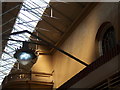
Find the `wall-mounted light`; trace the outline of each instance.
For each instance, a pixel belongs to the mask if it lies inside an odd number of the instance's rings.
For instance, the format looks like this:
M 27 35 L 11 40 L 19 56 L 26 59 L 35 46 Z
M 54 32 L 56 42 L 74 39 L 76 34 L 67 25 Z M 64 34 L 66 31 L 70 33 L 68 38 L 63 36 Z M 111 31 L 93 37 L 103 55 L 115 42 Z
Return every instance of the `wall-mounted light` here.
M 38 57 L 35 55 L 35 51 L 31 49 L 29 49 L 29 46 L 27 42 L 23 42 L 23 47 L 19 49 L 17 49 L 15 55 L 14 53 L 14 57 L 23 65 L 26 65 L 31 62 L 35 62 L 33 61 Z

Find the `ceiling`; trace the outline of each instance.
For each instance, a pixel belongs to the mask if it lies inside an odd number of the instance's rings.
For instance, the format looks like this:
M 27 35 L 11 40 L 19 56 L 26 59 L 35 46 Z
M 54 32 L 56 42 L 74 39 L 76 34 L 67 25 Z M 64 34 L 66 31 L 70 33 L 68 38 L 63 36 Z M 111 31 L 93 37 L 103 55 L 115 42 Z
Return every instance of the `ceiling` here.
M 56 47 L 60 47 L 64 41 L 68 38 L 75 29 L 95 6 L 98 3 L 86 2 L 66 2 L 68 3 L 60 2 L 50 2 L 49 6 L 47 7 L 42 16 L 42 20 L 39 21 L 36 27 L 34 32 L 32 33 L 38 36 Z M 18 2 L 3 2 L 2 5 L 2 49 L 3 51 L 7 43 L 7 40 L 6 40 L 9 36 L 9 35 L 13 29 L 13 27 L 15 23 L 16 18 L 20 10 L 22 3 Z M 30 44 L 30 47 L 35 49 L 37 50 L 39 54 L 55 54 L 53 53 L 57 50 L 54 48 L 47 44 L 47 45 L 40 45 Z M 32 43 L 33 42 L 41 44 L 46 44 L 44 41 L 39 41 L 33 37 L 31 35 L 30 39 Z
M 36 32 L 34 33 L 43 39 L 57 47 L 61 47 L 60 46 L 74 30 L 77 26 L 92 9 L 96 4 L 97 3 L 80 2 L 70 2 L 66 3 L 60 2 L 50 2 L 50 6 L 46 9 L 42 17 L 42 19 L 37 25 Z M 46 46 L 40 46 L 40 51 L 38 48 L 38 50 L 41 55 L 42 53 L 45 54 L 53 54 L 56 50 L 57 49 L 52 48 L 48 45 Z M 45 43 L 42 41 L 38 42 L 41 43 Z
M 50 2 L 50 4 L 48 8 L 45 11 L 42 17 L 42 20 L 38 23 L 36 28 L 36 32 L 33 33 L 35 34 L 47 41 L 54 45 L 58 47 L 63 43 L 72 32 L 77 25 L 78 24 L 82 21 L 82 20 L 96 4 L 96 3 L 74 2 L 62 3 L 64 2 Z M 4 50 L 4 48 L 6 44 L 6 42 L 5 38 L 8 37 L 11 32 L 12 29 L 15 22 L 16 16 L 17 16 L 21 6 L 21 3 L 13 2 L 4 2 L 2 6 L 2 13 L 6 13 L 2 16 L 2 33 L 3 41 L 2 46 Z M 40 45 L 40 49 L 42 47 L 42 50 L 37 49 L 40 53 L 49 54 L 54 53 L 55 49 L 48 46 L 41 46 Z M 32 41 L 40 43 L 44 43 L 45 42 L 41 41 L 32 40 Z
M 2 5 L 2 50 L 4 50 L 7 40 L 4 40 L 9 37 L 9 35 L 11 32 L 16 19 L 16 15 L 17 16 L 20 9 L 22 3 L 18 2 L 3 2 Z

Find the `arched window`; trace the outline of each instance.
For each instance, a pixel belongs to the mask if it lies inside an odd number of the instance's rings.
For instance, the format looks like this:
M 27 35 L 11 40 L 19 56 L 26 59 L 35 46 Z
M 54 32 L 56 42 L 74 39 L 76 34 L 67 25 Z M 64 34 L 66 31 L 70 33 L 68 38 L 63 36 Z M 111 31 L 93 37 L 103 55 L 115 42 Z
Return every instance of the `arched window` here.
M 114 47 L 116 43 L 115 36 L 115 34 L 113 26 L 111 27 L 109 27 L 104 34 L 102 40 L 102 50 L 103 54 L 109 50 L 110 49 Z
M 102 55 L 115 46 L 116 43 L 115 32 L 114 28 L 110 22 L 105 22 L 107 23 L 103 23 L 100 27 L 97 33 L 97 36 L 96 37 L 99 44 L 98 43 L 100 55 Z

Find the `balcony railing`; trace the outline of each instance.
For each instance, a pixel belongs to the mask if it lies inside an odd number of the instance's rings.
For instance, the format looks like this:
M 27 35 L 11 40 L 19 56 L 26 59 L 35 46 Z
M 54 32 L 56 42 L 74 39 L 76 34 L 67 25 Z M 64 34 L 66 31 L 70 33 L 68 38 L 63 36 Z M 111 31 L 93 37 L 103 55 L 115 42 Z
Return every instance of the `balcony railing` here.
M 117 44 L 116 46 L 108 51 L 103 55 L 101 56 L 96 60 L 81 71 L 69 80 L 61 86 L 60 86 L 58 90 L 61 90 L 63 88 L 69 88 L 70 87 L 82 79 L 90 73 L 92 72 L 104 64 L 111 60 L 115 57 L 119 55 L 120 53 L 120 44 Z M 120 69 L 119 66 L 118 69 Z
M 45 73 L 41 73 L 33 72 L 35 73 L 31 72 L 33 73 L 16 73 L 10 74 L 4 78 L 3 83 L 2 81 L 2 85 L 4 85 L 11 82 L 23 81 L 27 81 L 38 82 L 42 84 L 49 85 L 53 85 L 53 81 L 52 74 Z

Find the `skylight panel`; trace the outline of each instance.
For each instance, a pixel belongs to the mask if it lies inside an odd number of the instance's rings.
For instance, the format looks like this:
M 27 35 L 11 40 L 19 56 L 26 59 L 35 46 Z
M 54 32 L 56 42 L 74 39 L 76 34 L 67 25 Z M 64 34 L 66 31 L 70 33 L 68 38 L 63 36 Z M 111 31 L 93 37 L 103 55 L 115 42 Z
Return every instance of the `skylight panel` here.
M 48 4 L 50 0 L 45 0 L 45 1 L 44 3 L 44 1 L 42 0 L 25 0 L 23 3 L 23 4 L 16 20 L 15 24 L 11 33 L 19 31 L 29 30 L 28 31 L 32 32 L 34 31 L 37 24 L 41 19 L 42 21 L 41 17 Z M 15 54 L 15 49 L 17 48 L 21 48 L 19 47 L 23 45 L 22 44 L 21 42 L 12 41 L 8 41 L 3 53 L 1 57 L 0 72 L 0 85 L 1 83 L 2 82 L 4 77 L 9 74 L 10 70 L 12 69 L 14 64 L 16 61 L 15 57 L 14 59 L 13 56 L 14 52 Z M 26 33 L 19 35 L 13 35 L 8 38 L 11 39 L 12 39 L 24 41 L 29 40 L 30 35 Z M 46 4 L 45 2 L 46 2 L 47 2 Z

